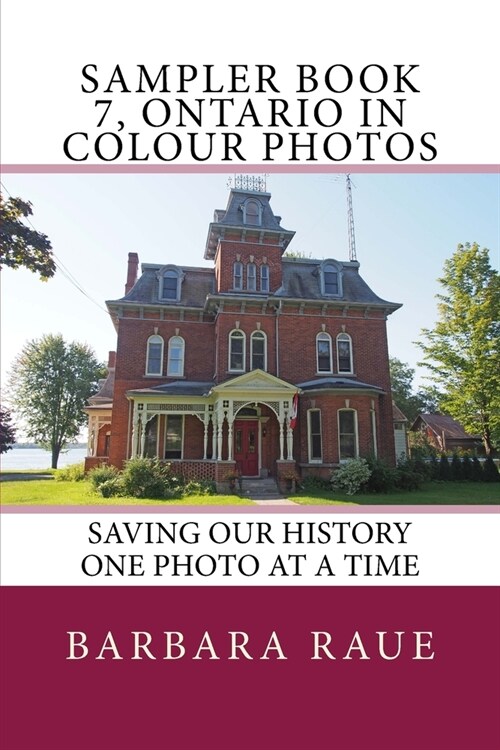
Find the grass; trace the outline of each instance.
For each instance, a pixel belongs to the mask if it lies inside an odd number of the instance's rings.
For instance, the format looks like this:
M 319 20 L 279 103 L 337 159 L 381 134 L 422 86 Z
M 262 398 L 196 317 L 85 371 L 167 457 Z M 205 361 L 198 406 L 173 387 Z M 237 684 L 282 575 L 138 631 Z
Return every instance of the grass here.
M 298 494 L 293 496 L 293 501 L 302 505 L 322 505 L 345 504 L 372 505 L 500 505 L 500 483 L 444 482 L 428 482 L 423 485 L 421 490 L 409 492 L 405 491 L 394 491 L 388 494 L 359 494 L 352 496 L 339 492 L 319 491 Z
M 4 481 L 0 483 L 0 495 L 2 504 L 21 505 L 153 505 L 164 507 L 174 505 L 186 506 L 195 505 L 252 505 L 252 501 L 233 495 L 214 495 L 190 496 L 181 500 L 144 500 L 131 497 L 104 498 L 93 493 L 87 482 L 56 482 L 52 480 L 31 480 L 27 481 Z M 349 504 L 364 505 L 496 505 L 500 504 L 500 484 L 460 482 L 434 482 L 425 484 L 421 490 L 413 492 L 394 491 L 389 494 L 363 494 L 352 496 L 338 492 L 322 491 L 298 493 L 290 498 L 296 503 L 302 505 L 345 505 Z
M 5 505 L 116 505 L 155 505 L 161 507 L 176 505 L 186 506 L 195 505 L 252 505 L 251 501 L 232 495 L 195 495 L 179 500 L 156 500 L 140 499 L 132 497 L 120 497 L 104 498 L 92 492 L 90 486 L 87 482 L 56 482 L 52 480 L 30 480 L 28 481 L 4 481 L 0 483 L 0 489 L 1 503 Z

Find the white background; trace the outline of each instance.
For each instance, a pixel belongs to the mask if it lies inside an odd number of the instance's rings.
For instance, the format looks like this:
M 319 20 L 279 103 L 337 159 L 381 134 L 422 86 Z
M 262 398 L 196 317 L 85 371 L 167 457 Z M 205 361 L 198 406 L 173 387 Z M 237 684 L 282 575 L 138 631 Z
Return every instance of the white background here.
M 497 547 L 500 529 L 500 515 L 441 514 L 415 515 L 402 513 L 341 515 L 329 514 L 273 515 L 244 517 L 184 514 L 117 514 L 84 514 L 64 515 L 52 514 L 5 514 L 2 519 L 3 551 L 2 581 L 6 585 L 308 585 L 406 585 L 497 585 L 500 581 Z M 171 563 L 160 578 L 154 576 L 154 555 L 183 556 L 254 555 L 260 562 L 258 573 L 249 577 L 238 573 L 225 578 L 223 567 L 218 565 L 216 574 L 208 576 L 196 574 L 193 560 L 193 577 L 170 575 Z M 368 525 L 393 524 L 390 533 L 395 543 L 355 543 L 344 525 L 346 544 L 331 542 L 319 544 L 317 540 L 327 538 L 315 532 L 316 543 L 283 543 L 285 522 L 296 530 L 301 522 L 306 540 L 310 523 L 316 531 L 319 523 L 359 524 L 359 541 L 368 539 Z M 394 555 L 418 555 L 417 568 L 419 576 L 350 576 L 350 563 L 344 561 L 344 554 L 381 555 L 388 566 Z M 112 575 L 84 575 L 81 562 L 87 555 L 112 556 L 121 565 L 120 555 L 143 555 L 143 577 Z M 177 535 L 175 542 L 147 543 L 144 528 L 135 524 L 160 522 L 169 529 L 176 523 Z M 271 525 L 270 537 L 275 543 L 251 541 L 245 544 L 235 543 L 234 524 L 238 524 L 244 540 L 249 523 L 254 531 L 259 521 Z M 97 521 L 103 540 L 115 522 L 122 540 L 126 538 L 123 522 L 128 522 L 132 531 L 141 528 L 134 543 L 116 543 L 116 535 L 112 534 L 110 543 L 94 542 L 99 538 L 89 531 L 90 524 Z M 188 540 L 196 523 L 200 534 L 199 543 L 183 543 L 178 531 L 182 524 L 191 524 L 185 528 Z M 315 576 L 324 555 L 328 555 L 335 576 Z M 294 576 L 294 564 L 287 555 L 307 555 L 300 577 Z M 286 566 L 289 576 L 269 576 L 278 555 Z M 230 526 L 231 537 L 226 543 L 216 543 L 210 539 L 209 529 L 214 526 L 213 537 L 220 541 L 226 532 L 222 524 Z M 404 536 L 405 543 L 397 543 L 401 538 L 394 527 L 395 522 L 411 524 Z M 249 560 L 242 562 L 244 573 L 254 572 Z M 88 573 L 96 573 L 96 560 L 88 562 Z M 202 573 L 210 570 L 210 561 L 201 562 Z M 331 531 L 333 541 L 338 539 L 334 527 Z
M 491 0 L 478 0 L 472 4 L 441 4 L 429 1 L 403 5 L 397 1 L 328 3 L 312 0 L 295 12 L 289 4 L 258 1 L 241 5 L 225 1 L 190 4 L 145 0 L 141 3 L 93 0 L 78 5 L 60 0 L 4 0 L 2 14 L 3 164 L 68 164 L 61 147 L 65 136 L 74 131 L 96 131 L 95 98 L 108 98 L 107 94 L 82 94 L 81 68 L 89 62 L 97 65 L 106 81 L 117 63 L 132 75 L 138 63 L 155 72 L 164 64 L 212 64 L 222 72 L 228 64 L 271 64 L 278 68 L 281 96 L 296 99 L 295 67 L 298 63 L 315 65 L 320 71 L 340 62 L 356 73 L 367 65 L 378 64 L 390 69 L 397 64 L 421 66 L 413 79 L 422 93 L 409 95 L 404 129 L 418 139 L 421 133 L 434 130 L 440 150 L 434 164 L 490 164 L 499 162 L 497 24 Z M 113 109 L 125 123 L 124 131 L 150 130 L 141 123 L 140 108 L 147 95 L 115 93 Z M 354 86 L 347 101 L 341 131 L 356 132 L 359 118 L 353 103 L 366 94 Z M 262 159 L 262 149 L 256 143 L 245 151 L 249 165 Z M 355 147 L 348 162 L 361 163 L 362 153 Z M 389 156 L 379 153 L 376 164 L 391 163 Z M 417 150 L 408 163 L 420 163 Z M 192 159 L 183 156 L 177 161 L 188 164 Z M 285 164 L 289 155 L 285 153 L 279 159 Z

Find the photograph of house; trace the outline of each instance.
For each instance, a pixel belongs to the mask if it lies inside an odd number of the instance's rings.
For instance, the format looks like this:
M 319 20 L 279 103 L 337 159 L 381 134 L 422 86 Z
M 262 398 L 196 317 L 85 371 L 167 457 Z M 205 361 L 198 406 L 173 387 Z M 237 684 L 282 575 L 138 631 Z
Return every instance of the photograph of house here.
M 352 248 L 347 257 L 311 258 L 293 250 L 293 219 L 274 214 L 270 195 L 261 179 L 243 176 L 231 187 L 225 209 L 215 209 L 204 244 L 200 236 L 200 256 L 211 265 L 187 266 L 172 248 L 163 258 L 139 258 L 137 253 L 129 252 L 124 296 L 105 302 L 117 332 L 116 352 L 110 354 L 107 378 L 89 404 L 89 446 L 86 469 L 108 462 L 119 467 L 130 457 L 147 456 L 168 460 L 184 477 L 222 481 L 230 469 L 245 477 L 277 477 L 291 467 L 301 476 L 329 477 L 332 468 L 352 457 L 375 455 L 394 465 L 396 458 L 394 420 L 390 383 L 386 320 L 402 305 L 381 298 L 364 279 Z

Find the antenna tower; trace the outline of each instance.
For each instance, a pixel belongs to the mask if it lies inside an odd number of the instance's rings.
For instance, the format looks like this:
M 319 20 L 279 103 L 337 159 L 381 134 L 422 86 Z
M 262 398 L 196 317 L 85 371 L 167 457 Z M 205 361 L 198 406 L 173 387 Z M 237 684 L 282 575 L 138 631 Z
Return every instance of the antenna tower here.
M 352 184 L 350 178 L 350 174 L 346 174 L 346 190 L 347 198 L 348 220 L 348 233 L 349 255 L 349 261 L 357 261 L 356 251 L 355 238 L 354 220 L 352 198 Z

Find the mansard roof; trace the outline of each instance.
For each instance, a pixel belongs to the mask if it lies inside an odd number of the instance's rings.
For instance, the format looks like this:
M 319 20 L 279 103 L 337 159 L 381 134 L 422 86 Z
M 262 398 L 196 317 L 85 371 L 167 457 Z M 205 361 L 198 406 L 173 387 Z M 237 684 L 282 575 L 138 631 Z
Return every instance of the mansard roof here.
M 141 267 L 142 274 L 128 294 L 121 298 L 110 302 L 129 302 L 144 305 L 152 305 L 157 304 L 161 305 L 172 304 L 183 307 L 198 307 L 203 309 L 208 295 L 214 292 L 215 277 L 213 268 L 175 266 L 183 278 L 181 289 L 180 300 L 176 302 L 160 299 L 159 275 L 165 265 L 144 263 Z
M 323 295 L 321 281 L 321 268 L 326 261 L 282 257 L 283 283 L 281 288 L 275 292 L 274 296 L 285 298 L 311 300 L 320 300 L 325 299 L 347 303 L 357 303 L 369 305 L 383 305 L 395 310 L 402 306 L 398 303 L 393 303 L 385 300 L 376 295 L 359 274 L 359 263 L 355 261 L 347 262 L 333 261 L 339 269 L 341 276 L 341 293 L 337 296 Z
M 227 229 L 233 229 L 244 230 L 261 236 L 267 233 L 278 235 L 281 246 L 285 249 L 293 237 L 295 232 L 288 230 L 281 226 L 281 217 L 274 214 L 270 204 L 271 193 L 252 190 L 231 189 L 226 210 L 218 209 L 214 211 L 214 220 L 209 226 L 205 252 L 205 259 L 214 259 L 219 240 L 223 238 Z M 258 223 L 250 223 L 245 221 L 246 213 L 244 209 L 248 202 L 256 203 L 259 207 L 259 218 Z

